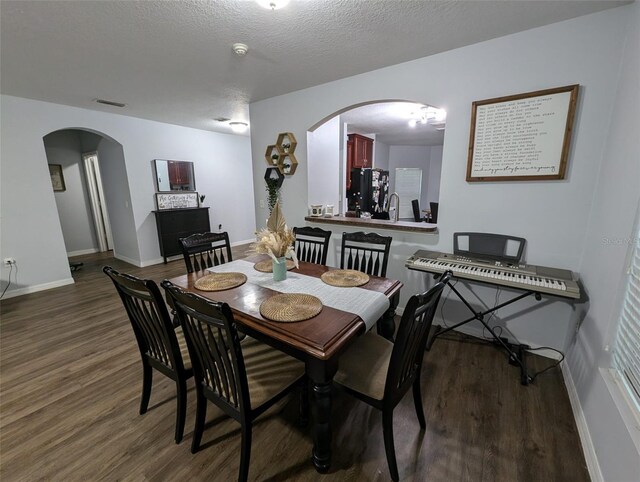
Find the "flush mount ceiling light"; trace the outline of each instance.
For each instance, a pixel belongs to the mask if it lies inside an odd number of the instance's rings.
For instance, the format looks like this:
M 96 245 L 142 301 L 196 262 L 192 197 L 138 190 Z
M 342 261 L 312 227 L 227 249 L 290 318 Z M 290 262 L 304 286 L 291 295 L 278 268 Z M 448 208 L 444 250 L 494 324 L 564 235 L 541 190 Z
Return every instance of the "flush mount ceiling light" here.
M 408 121 L 409 127 L 415 127 L 418 123 L 425 124 L 429 123 L 434 124 L 440 124 L 444 125 L 446 117 L 446 112 L 444 109 L 440 109 L 430 106 L 422 106 L 418 112 L 413 112 L 411 115 L 412 118 Z
M 289 2 L 289 0 L 256 0 L 259 5 L 267 9 L 276 10 L 280 9 L 286 6 Z
M 242 133 L 246 131 L 248 127 L 248 123 L 235 121 L 234 122 L 230 122 L 229 125 L 230 125 L 232 130 L 237 133 Z
M 246 55 L 248 51 L 248 47 L 246 44 L 240 43 L 234 43 L 232 46 L 233 52 L 237 55 L 241 57 L 245 56 Z

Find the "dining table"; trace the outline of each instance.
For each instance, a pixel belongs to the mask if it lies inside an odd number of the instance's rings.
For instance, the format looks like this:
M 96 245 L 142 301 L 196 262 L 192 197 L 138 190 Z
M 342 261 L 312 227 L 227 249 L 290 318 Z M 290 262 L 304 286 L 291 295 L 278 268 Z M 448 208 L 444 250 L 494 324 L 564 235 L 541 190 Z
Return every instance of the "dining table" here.
M 198 271 L 173 278 L 169 281 L 185 290 L 215 301 L 227 303 L 232 310 L 238 330 L 304 362 L 310 385 L 313 442 L 312 461 L 317 472 L 324 473 L 330 470 L 332 437 L 331 419 L 333 378 L 338 369 L 340 357 L 356 339 L 370 329 L 376 329 L 380 335 L 392 340 L 395 329 L 394 316 L 403 284 L 397 280 L 373 276 L 363 286 L 346 288 L 322 287 L 320 279 L 323 273 L 337 268 L 299 261 L 299 267 L 288 271 L 287 281 L 273 282 L 271 273 L 251 273 L 255 263 L 270 259 L 267 255 L 255 255 L 210 268 L 210 271 Z M 308 320 L 296 322 L 278 322 L 265 319 L 260 312 L 260 307 L 263 302 L 284 291 L 289 292 L 294 291 L 318 296 L 324 304 L 320 313 Z M 247 274 L 247 281 L 241 285 L 224 291 L 200 291 L 195 286 L 196 280 L 208 274 L 221 271 L 228 272 L 240 271 Z M 324 299 L 323 295 L 327 289 L 339 290 L 336 297 Z M 340 302 L 335 304 L 332 300 L 339 298 Z

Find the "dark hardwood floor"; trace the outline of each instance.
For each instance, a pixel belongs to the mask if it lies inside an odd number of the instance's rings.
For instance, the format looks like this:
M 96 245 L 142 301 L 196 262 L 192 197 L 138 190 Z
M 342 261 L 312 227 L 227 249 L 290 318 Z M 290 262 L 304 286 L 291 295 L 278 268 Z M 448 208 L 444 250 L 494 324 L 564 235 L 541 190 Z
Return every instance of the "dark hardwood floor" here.
M 210 404 L 201 452 L 193 456 L 189 451 L 194 420 L 194 392 L 191 380 L 185 438 L 179 446 L 174 443 L 175 385 L 166 378 L 155 374 L 149 413 L 138 415 L 142 376 L 139 357 L 131 328 L 113 286 L 100 269 L 106 263 L 122 271 L 159 280 L 184 273 L 182 260 L 140 269 L 101 254 L 73 258 L 85 264 L 74 276 L 76 284 L 1 301 L 0 408 L 0 477 L 2 481 L 45 480 L 74 481 L 99 480 L 184 480 L 231 481 L 237 479 L 240 443 L 239 425 L 229 420 Z M 559 368 L 540 376 L 532 386 L 520 386 L 517 369 L 507 364 L 504 355 L 492 346 L 439 339 L 425 358 L 422 390 L 428 430 L 420 432 L 410 393 L 395 410 L 395 442 L 401 480 L 424 481 L 584 481 L 589 479 L 566 389 Z M 297 426 L 298 397 L 288 397 L 263 415 L 254 427 L 250 479 L 263 481 L 302 480 L 389 480 L 379 413 L 345 394 L 337 392 L 333 412 L 333 465 L 329 475 L 316 474 L 309 459 L 312 441 L 308 430 Z M 549 359 L 532 356 L 529 363 L 534 371 L 548 365 Z M 241 255 L 242 249 L 235 249 L 234 260 Z

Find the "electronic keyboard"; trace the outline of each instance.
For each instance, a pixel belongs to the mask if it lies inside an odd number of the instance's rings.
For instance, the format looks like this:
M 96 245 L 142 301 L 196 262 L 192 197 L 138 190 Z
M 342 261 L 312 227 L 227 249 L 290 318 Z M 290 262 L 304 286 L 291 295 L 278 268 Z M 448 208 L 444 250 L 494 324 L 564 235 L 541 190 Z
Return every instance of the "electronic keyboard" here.
M 405 262 L 405 266 L 410 269 L 439 274 L 450 269 L 457 278 L 483 282 L 508 287 L 526 290 L 536 293 L 544 293 L 566 298 L 579 299 L 581 295 L 579 286 L 571 271 L 553 268 L 525 264 L 520 262 L 513 262 L 497 261 L 423 250 L 419 250 Z

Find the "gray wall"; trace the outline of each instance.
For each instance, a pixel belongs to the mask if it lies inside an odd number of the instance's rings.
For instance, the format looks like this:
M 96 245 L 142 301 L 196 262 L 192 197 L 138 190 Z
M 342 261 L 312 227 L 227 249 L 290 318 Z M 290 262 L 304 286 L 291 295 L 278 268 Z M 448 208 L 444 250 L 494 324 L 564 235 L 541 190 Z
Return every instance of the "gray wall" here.
M 73 282 L 69 270 L 63 238 L 48 171 L 43 139 L 48 134 L 62 129 L 79 128 L 106 134 L 122 145 L 129 190 L 118 198 L 123 205 L 130 204 L 133 222 L 128 230 L 135 238 L 132 256 L 122 257 L 128 262 L 142 266 L 161 262 L 154 216 L 155 202 L 152 160 L 156 158 L 194 160 L 197 190 L 206 196 L 205 205 L 210 206 L 211 225 L 215 228 L 221 223 L 234 243 L 252 239 L 255 231 L 253 176 L 250 141 L 246 136 L 220 134 L 124 116 L 2 95 L 1 99 L 0 164 L 0 241 L 1 255 L 15 257 L 19 268 L 18 281 L 13 283 L 6 296 L 13 296 Z M 0 266 L 1 279 L 6 282 L 9 270 Z M 257 170 L 263 176 L 264 160 Z
M 338 211 L 340 196 L 340 125 L 339 115 L 321 126 L 313 132 L 308 132 L 309 160 L 308 172 L 309 182 L 309 204 L 334 204 L 334 212 Z
M 430 151 L 429 170 L 427 176 L 427 203 L 432 202 L 439 202 L 440 189 L 442 165 L 442 160 L 443 146 L 431 146 Z
M 605 348 L 613 345 L 626 279 L 627 258 L 634 239 L 633 224 L 638 215 L 640 192 L 640 123 L 638 117 L 640 101 L 640 9 L 637 4 L 626 10 L 631 29 L 626 39 L 626 48 L 619 68 L 611 70 L 612 90 L 618 94 L 610 107 L 613 114 L 606 139 L 601 137 L 604 156 L 598 172 L 598 181 L 590 203 L 591 209 L 579 270 L 582 281 L 591 303 L 582 307 L 577 316 L 582 319 L 582 325 L 572 341 L 568 356 L 568 364 L 593 441 L 605 481 L 623 481 L 638 480 L 640 472 L 640 456 L 633 444 L 630 429 L 615 412 L 616 401 L 624 412 L 626 400 L 616 399 L 616 389 L 610 390 L 606 387 L 612 376 L 605 368 L 609 365 L 610 352 Z M 636 443 L 640 443 L 640 434 L 636 428 Z
M 114 255 L 126 260 L 136 260 L 140 258 L 138 242 L 130 196 L 130 188 L 126 170 L 123 148 L 118 142 L 87 131 L 81 131 L 81 141 L 84 152 L 97 151 L 108 215 L 112 233 Z
M 439 235 L 421 236 L 391 232 L 394 238 L 388 275 L 405 282 L 400 303 L 403 307 L 408 295 L 424 288 L 424 277 L 409 273 L 403 266 L 407 256 L 418 248 L 452 251 L 452 232 L 465 230 L 514 234 L 528 239 L 526 258 L 531 263 L 580 271 L 593 195 L 598 182 L 598 173 L 604 162 L 603 139 L 606 135 L 616 97 L 616 81 L 620 68 L 625 36 L 631 22 L 637 22 L 638 3 L 534 29 L 329 83 L 251 104 L 252 143 L 256 167 L 264 162 L 259 155 L 279 132 L 292 131 L 299 141 L 300 165 L 297 174 L 283 186 L 285 199 L 298 200 L 284 204 L 284 215 L 290 225 L 303 224 L 305 211 L 301 207 L 308 194 L 306 166 L 306 130 L 339 110 L 362 102 L 401 99 L 441 106 L 448 114 L 442 158 Z M 473 101 L 566 85 L 581 84 L 566 180 L 554 182 L 467 183 L 465 179 L 471 106 Z M 504 325 L 522 341 L 566 349 L 575 329 L 574 305 L 549 298 L 541 302 L 522 302 L 515 311 L 500 310 L 498 322 Z M 601 444 L 626 444 L 619 454 L 634 450 L 618 429 L 619 414 L 615 406 L 597 403 L 602 423 L 592 426 L 591 435 Z M 599 452 L 606 480 L 617 480 L 613 476 L 620 473 L 637 476 L 637 458 L 619 457 L 609 452 Z M 467 287 L 470 292 L 485 300 L 492 300 L 496 290 Z M 620 217 L 620 222 L 630 227 L 632 218 L 614 209 L 607 214 Z M 454 319 L 458 306 L 448 302 L 446 314 Z M 266 219 L 266 211 L 256 205 L 256 220 Z M 620 141 L 627 146 L 638 134 L 633 134 Z M 605 250 L 596 249 L 595 254 L 605 259 Z M 258 187 L 259 175 L 254 171 L 254 184 Z M 587 287 L 592 298 L 601 295 Z M 334 226 L 334 232 L 342 232 L 342 227 Z M 503 300 L 510 293 L 503 290 Z
M 54 193 L 67 255 L 70 256 L 97 251 L 98 247 L 89 197 L 82 158 L 82 149 L 79 131 L 63 130 L 48 134 L 44 139 L 45 150 L 48 164 L 62 164 L 66 191 Z
M 378 140 L 374 141 L 374 168 L 379 169 L 385 170 L 389 170 L 389 164 L 390 146 Z
M 430 156 L 430 147 L 426 146 L 410 146 L 390 145 L 389 150 L 390 191 L 391 192 L 397 191 L 396 186 L 396 169 L 401 168 L 418 168 L 422 170 L 422 178 L 421 195 L 419 201 L 421 209 L 425 208 L 428 198 L 427 193 L 428 189 L 427 180 L 429 174 Z M 409 209 L 411 200 L 401 199 L 403 205 L 408 203 Z

